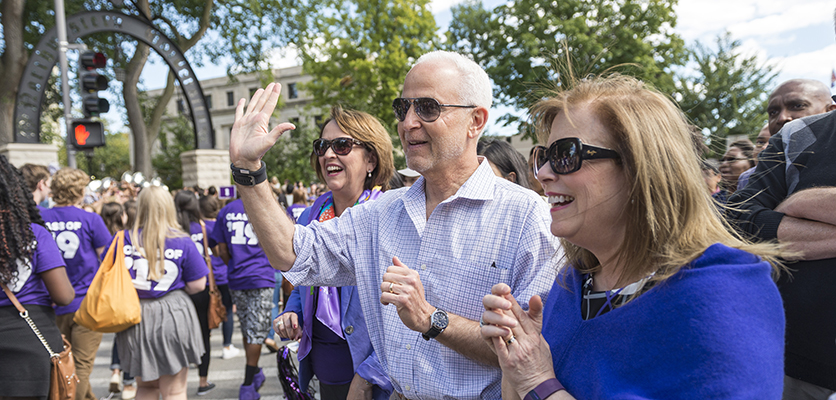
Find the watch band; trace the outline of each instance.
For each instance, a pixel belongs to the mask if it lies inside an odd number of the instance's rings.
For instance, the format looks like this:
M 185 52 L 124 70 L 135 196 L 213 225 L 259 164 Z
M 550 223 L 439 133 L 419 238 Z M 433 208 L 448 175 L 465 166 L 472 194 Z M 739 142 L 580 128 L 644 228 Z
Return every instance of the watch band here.
M 433 320 L 436 313 L 440 313 L 447 317 L 446 311 L 437 308 L 431 315 L 430 320 L 430 329 L 426 333 L 422 333 L 422 338 L 427 341 L 431 339 L 435 338 L 439 335 L 446 329 L 447 325 L 440 327 L 436 327 Z M 449 323 L 449 320 L 446 321 Z
M 258 170 L 254 171 L 239 168 L 232 164 L 230 166 L 233 179 L 237 184 L 245 186 L 254 186 L 267 180 L 266 165 L 265 161 L 261 161 L 261 166 Z
M 542 400 L 561 390 L 565 390 L 562 384 L 555 378 L 551 378 L 541 383 L 528 393 L 524 398 L 524 400 Z

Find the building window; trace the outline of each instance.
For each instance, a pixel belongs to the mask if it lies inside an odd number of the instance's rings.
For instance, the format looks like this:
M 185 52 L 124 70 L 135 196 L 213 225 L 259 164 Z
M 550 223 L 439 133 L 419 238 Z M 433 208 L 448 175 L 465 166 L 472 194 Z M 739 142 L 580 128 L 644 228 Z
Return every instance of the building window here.
M 252 97 L 258 89 L 257 87 L 254 87 L 249 89 L 249 96 Z
M 290 99 L 294 99 L 298 98 L 298 93 L 296 85 L 296 83 L 289 83 L 287 88 L 288 90 L 288 98 Z
M 212 109 L 212 96 L 210 95 L 206 95 L 204 98 L 206 108 L 208 109 Z
M 234 95 L 233 91 L 228 91 L 226 92 L 227 102 L 227 106 L 231 106 L 230 107 L 235 105 L 234 96 Z
M 315 125 L 320 129 L 322 128 L 323 116 L 321 115 L 316 115 L 314 121 L 315 121 Z
M 300 119 L 299 117 L 292 117 L 294 118 L 290 118 L 290 122 L 295 126 L 298 128 L 300 127 L 299 123 Z
M 186 112 L 186 108 L 185 101 L 184 99 L 179 99 L 176 101 L 177 107 L 177 109 L 178 113 L 183 114 Z

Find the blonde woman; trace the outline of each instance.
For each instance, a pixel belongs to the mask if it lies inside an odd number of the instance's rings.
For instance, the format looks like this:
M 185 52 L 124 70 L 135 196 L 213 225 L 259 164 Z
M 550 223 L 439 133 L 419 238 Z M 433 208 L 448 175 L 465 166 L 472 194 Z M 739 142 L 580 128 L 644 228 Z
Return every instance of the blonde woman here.
M 749 244 L 733 234 L 721 217 L 707 192 L 683 114 L 670 99 L 631 77 L 590 78 L 535 105 L 534 112 L 543 144 L 534 152 L 535 172 L 551 206 L 551 232 L 562 239 L 568 262 L 544 303 L 535 295 L 524 312 L 504 284 L 496 284 L 484 301 L 482 335 L 496 351 L 503 373 L 503 398 L 572 399 L 653 398 L 660 399 L 737 398 L 780 399 L 783 381 L 784 317 L 781 298 L 771 276 L 779 270 L 766 261 L 780 253 L 775 246 Z
M 149 399 L 186 399 L 187 375 L 189 363 L 200 363 L 204 347 L 197 315 L 193 304 L 188 295 L 204 291 L 208 270 L 202 255 L 198 252 L 190 237 L 179 228 L 173 200 L 166 190 L 153 186 L 142 190 L 138 198 L 136 222 L 130 231 L 125 232 L 125 261 L 133 279 L 134 286 L 139 296 L 142 310 L 142 322 L 118 334 L 116 338 L 123 369 L 136 378 L 138 387 L 136 398 L 140 400 Z

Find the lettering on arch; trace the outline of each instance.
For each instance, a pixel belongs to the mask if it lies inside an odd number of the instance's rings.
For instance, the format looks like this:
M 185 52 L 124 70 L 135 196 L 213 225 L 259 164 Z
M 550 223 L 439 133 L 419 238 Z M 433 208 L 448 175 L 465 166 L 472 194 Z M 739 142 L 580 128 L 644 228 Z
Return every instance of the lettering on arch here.
M 213 149 L 215 141 L 210 115 L 205 103 L 203 92 L 193 70 L 180 49 L 158 29 L 146 21 L 133 16 L 111 11 L 89 11 L 67 17 L 67 27 L 68 41 L 73 42 L 80 38 L 91 34 L 103 32 L 116 32 L 130 36 L 148 45 L 164 59 L 171 69 L 183 90 L 195 132 L 195 149 Z M 14 116 L 15 143 L 40 143 L 40 119 L 43 101 L 50 72 L 58 62 L 58 48 L 57 29 L 53 28 L 44 34 L 30 57 L 20 83 L 16 100 Z

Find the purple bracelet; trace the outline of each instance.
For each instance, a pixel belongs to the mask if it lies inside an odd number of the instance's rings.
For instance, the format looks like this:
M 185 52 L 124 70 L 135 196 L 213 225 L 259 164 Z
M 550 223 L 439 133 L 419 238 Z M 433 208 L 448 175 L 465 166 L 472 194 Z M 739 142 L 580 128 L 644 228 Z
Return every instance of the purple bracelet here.
M 555 378 L 551 378 L 541 383 L 528 393 L 524 398 L 524 400 L 541 400 L 545 399 L 551 395 L 561 390 L 565 390 L 564 386 Z

